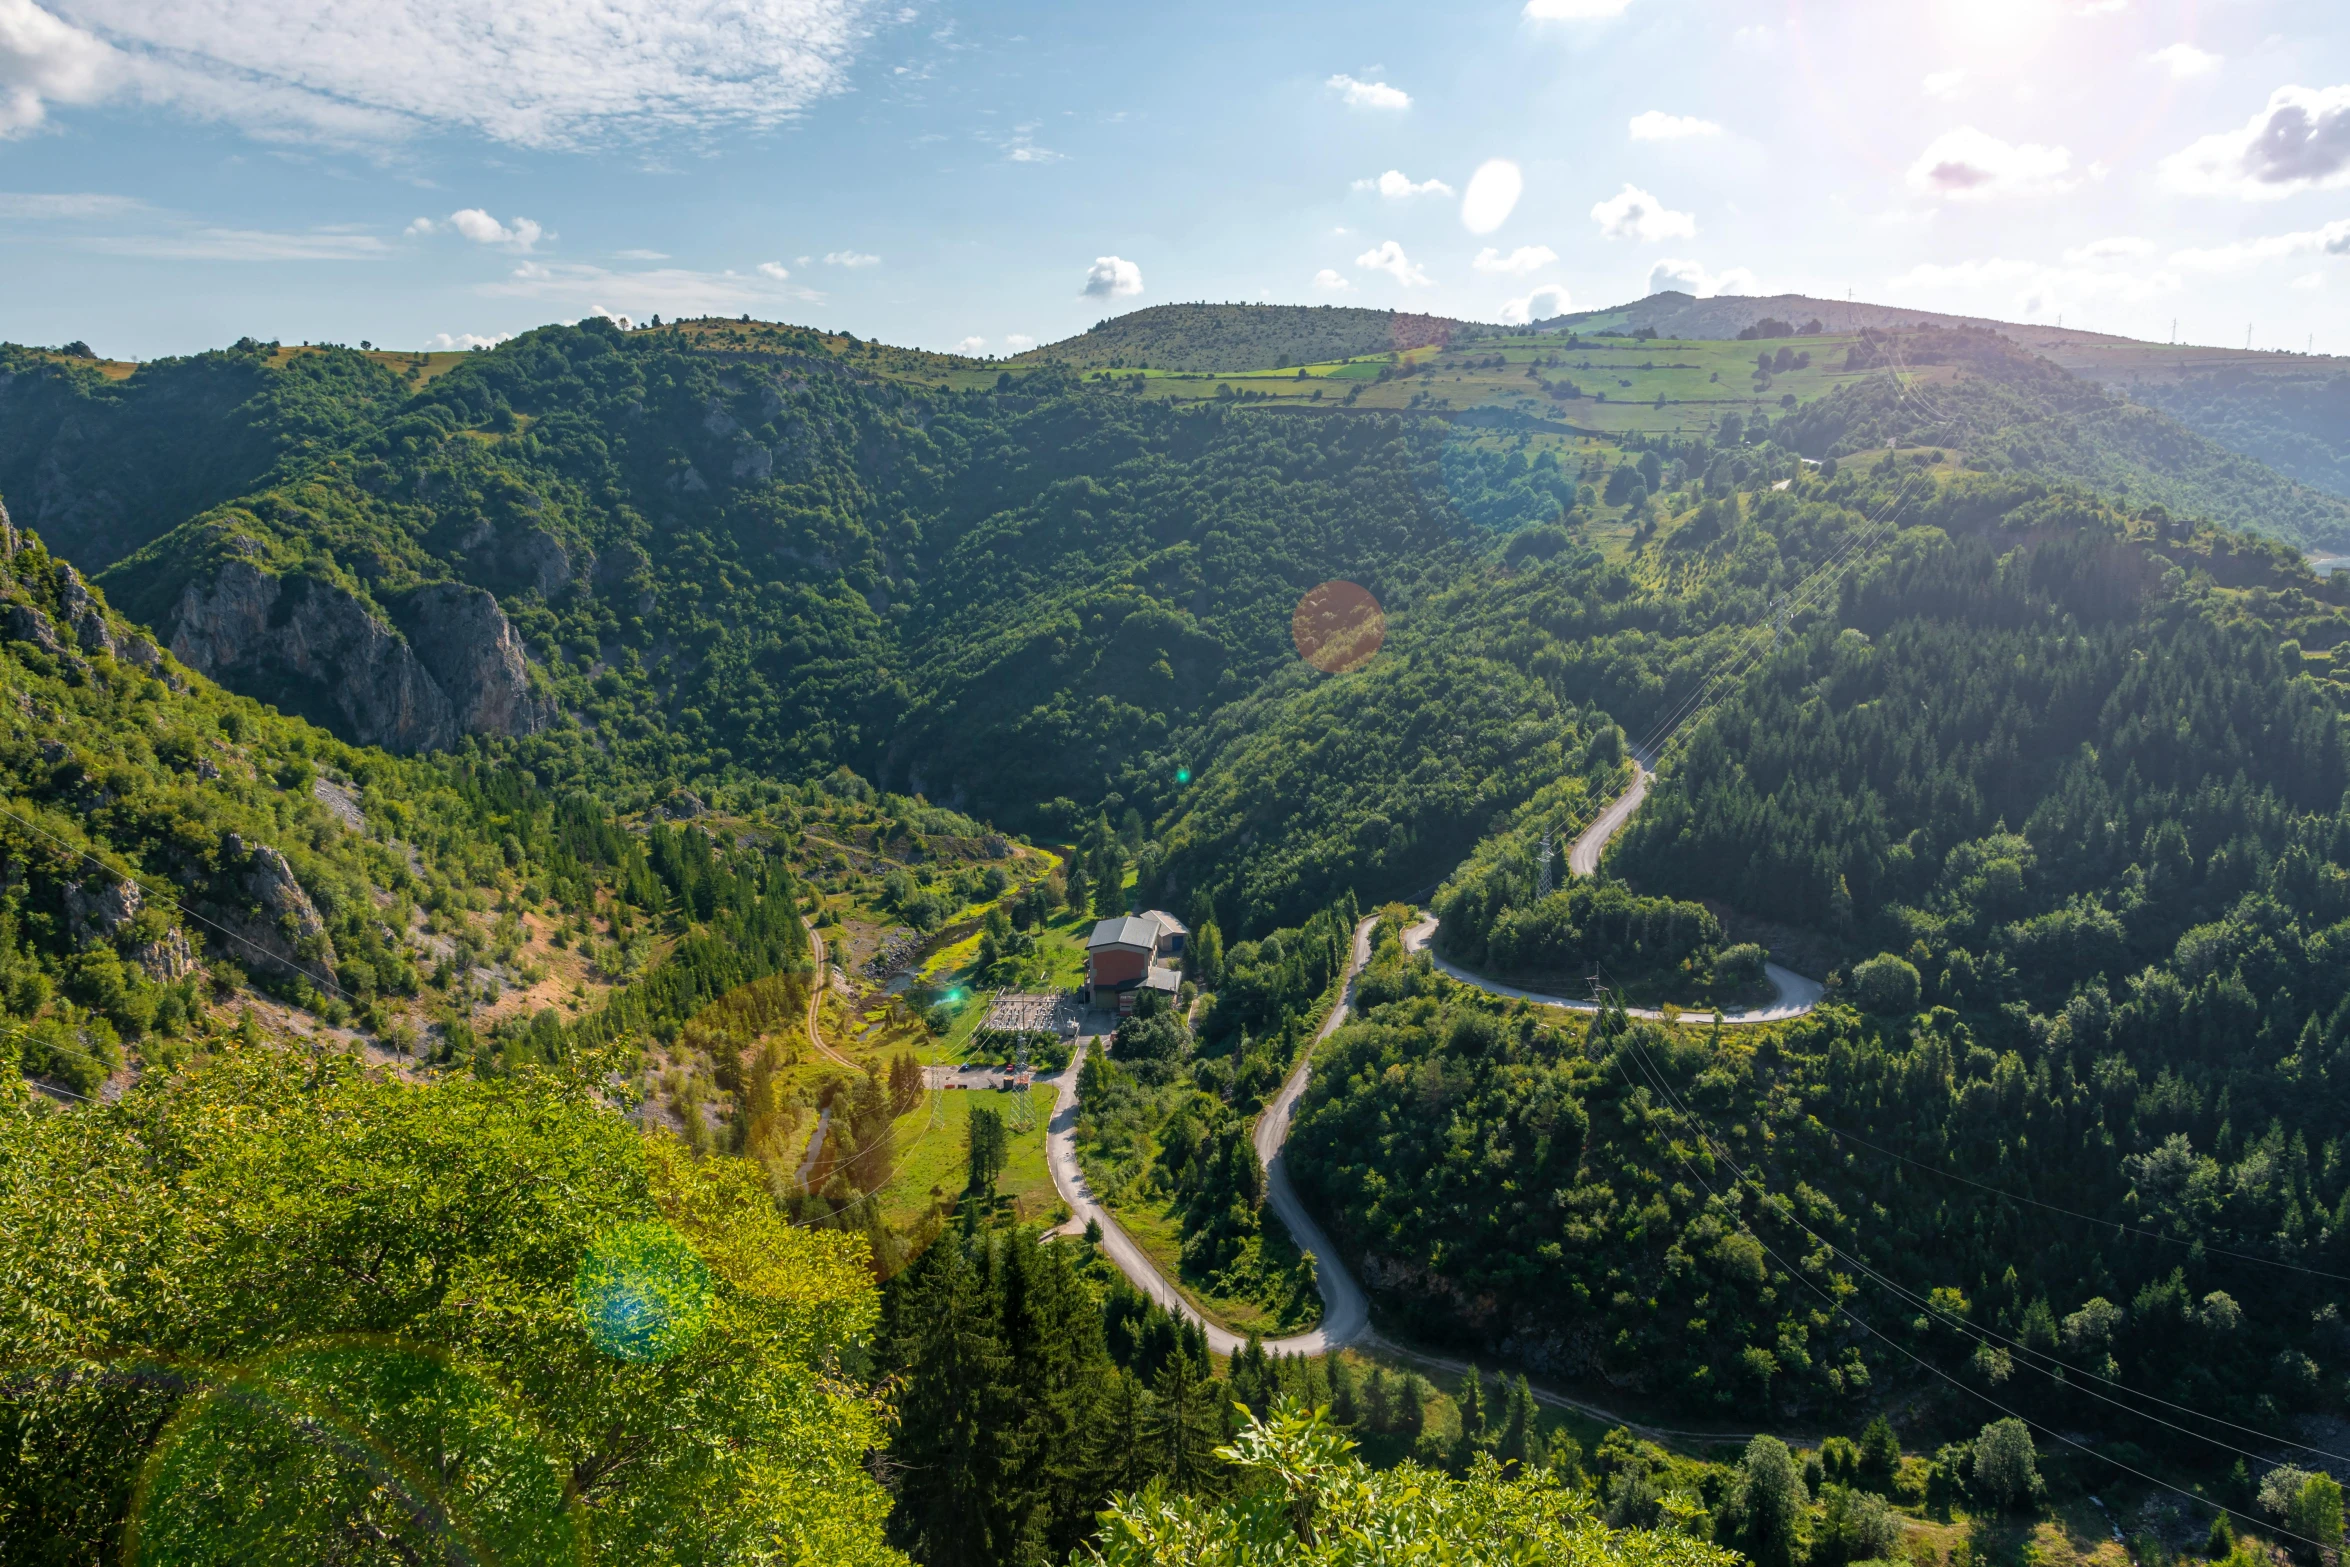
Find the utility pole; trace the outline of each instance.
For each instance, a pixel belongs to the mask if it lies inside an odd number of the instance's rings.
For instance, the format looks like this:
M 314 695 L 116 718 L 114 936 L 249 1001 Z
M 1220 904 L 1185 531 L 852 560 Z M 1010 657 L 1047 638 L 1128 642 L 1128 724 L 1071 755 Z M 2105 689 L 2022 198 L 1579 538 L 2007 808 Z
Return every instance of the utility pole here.
M 2253 326 L 2248 322 L 2245 347 L 2248 352 L 2252 345 Z
M 2174 347 L 2177 342 L 2177 318 L 2173 318 L 2171 325 L 2170 342 Z

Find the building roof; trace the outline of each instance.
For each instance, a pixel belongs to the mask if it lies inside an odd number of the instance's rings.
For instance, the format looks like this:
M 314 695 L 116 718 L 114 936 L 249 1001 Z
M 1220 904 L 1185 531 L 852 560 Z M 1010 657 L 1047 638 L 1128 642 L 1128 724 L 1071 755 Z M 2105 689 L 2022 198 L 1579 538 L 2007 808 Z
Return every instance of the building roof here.
M 1187 927 L 1172 915 L 1162 910 L 1148 910 L 1140 918 L 1157 922 L 1163 934 L 1174 935 L 1189 935 Z
M 1159 937 L 1159 927 L 1148 917 L 1124 916 L 1099 920 L 1091 933 L 1087 945 L 1089 951 L 1110 947 L 1131 947 L 1143 950 L 1155 950 Z
M 1180 989 L 1180 974 L 1175 968 L 1155 964 L 1150 966 L 1145 977 L 1141 982 L 1143 988 L 1173 994 Z

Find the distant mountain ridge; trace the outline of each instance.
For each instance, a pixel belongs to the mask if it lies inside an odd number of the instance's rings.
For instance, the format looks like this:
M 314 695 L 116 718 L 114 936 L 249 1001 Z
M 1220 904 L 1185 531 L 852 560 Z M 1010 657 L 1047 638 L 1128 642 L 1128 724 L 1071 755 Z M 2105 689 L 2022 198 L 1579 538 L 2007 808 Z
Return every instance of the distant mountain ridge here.
M 1143 366 L 1160 369 L 1198 371 L 1274 369 L 1449 342 L 1458 336 L 1491 329 L 1457 318 L 1346 306 L 1201 303 L 1156 305 L 1107 319 L 1082 334 L 1017 355 L 1019 361 L 1059 363 L 1082 369 Z

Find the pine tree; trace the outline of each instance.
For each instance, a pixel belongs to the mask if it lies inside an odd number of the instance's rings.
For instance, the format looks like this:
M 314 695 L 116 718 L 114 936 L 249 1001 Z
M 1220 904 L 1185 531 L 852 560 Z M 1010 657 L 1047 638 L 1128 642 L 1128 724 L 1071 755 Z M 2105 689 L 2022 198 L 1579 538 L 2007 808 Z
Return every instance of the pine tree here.
M 1138 1377 L 1121 1369 L 1110 1383 L 1102 1401 L 1092 1457 L 1093 1472 L 1105 1493 L 1124 1496 L 1141 1490 L 1164 1466 L 1163 1457 L 1153 1442 L 1154 1417 L 1151 1396 Z
M 1220 1465 L 1213 1452 L 1222 1440 L 1224 1424 L 1220 1409 L 1223 1389 L 1187 1351 L 1172 1355 L 1156 1377 L 1150 1433 L 1160 1461 L 1160 1472 L 1175 1491 L 1212 1495 L 1220 1476 Z
M 1425 1404 L 1422 1380 L 1415 1374 L 1407 1372 L 1402 1375 L 1402 1384 L 1397 1402 L 1397 1429 L 1408 1438 L 1416 1439 L 1425 1427 Z
M 1513 1380 L 1505 1379 L 1504 1412 L 1495 1445 L 1496 1457 L 1522 1466 L 1529 1463 L 1539 1442 L 1539 1432 L 1536 1426 L 1537 1413 L 1529 1382 L 1522 1374 Z
M 916 1279 L 904 1295 L 891 1359 L 906 1369 L 894 1455 L 902 1474 L 891 1522 L 892 1534 L 929 1567 L 992 1567 L 1003 1535 L 996 1499 L 1003 1408 L 1000 1386 L 1006 1359 L 983 1280 L 961 1244 L 949 1237 L 932 1246 L 915 1265 Z
M 1458 1398 L 1461 1436 L 1465 1445 L 1482 1445 L 1489 1432 L 1489 1417 L 1481 1373 L 1473 1363 L 1468 1370 Z
M 1328 1360 L 1328 1378 L 1330 1386 L 1330 1404 L 1333 1420 L 1342 1426 L 1353 1427 L 1362 1421 L 1362 1412 L 1359 1406 L 1358 1380 L 1350 1364 L 1342 1355 L 1333 1353 Z

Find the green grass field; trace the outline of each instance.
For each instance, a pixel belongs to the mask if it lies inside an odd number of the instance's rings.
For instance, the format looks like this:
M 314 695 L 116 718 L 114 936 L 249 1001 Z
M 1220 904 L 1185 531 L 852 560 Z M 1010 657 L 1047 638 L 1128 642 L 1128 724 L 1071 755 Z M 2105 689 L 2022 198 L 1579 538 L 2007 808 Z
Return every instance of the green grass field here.
M 1354 408 L 1447 414 L 1484 409 L 1538 418 L 1563 430 L 1600 435 L 1693 431 L 1717 425 L 1724 412 L 1782 411 L 1786 397 L 1809 403 L 1851 380 L 1879 372 L 1842 369 L 1852 335 L 1824 335 L 1765 341 L 1585 339 L 1571 345 L 1557 337 L 1474 340 L 1456 345 L 1286 369 L 1231 373 L 1105 370 L 1090 379 L 1132 383 L 1136 395 L 1177 403 L 1246 396 L 1248 401 L 1311 409 Z M 1811 365 L 1774 373 L 1765 384 L 1754 377 L 1756 355 L 1785 348 L 1811 355 Z M 1553 398 L 1528 374 L 1530 366 L 1554 386 L 1571 380 L 1585 395 L 1570 399 Z M 1378 381 L 1382 367 L 1414 372 Z
M 1045 1160 L 1045 1132 L 1053 1104 L 1054 1087 L 1040 1082 L 1025 1096 L 964 1090 L 938 1091 L 895 1123 L 900 1157 L 897 1173 L 882 1193 L 883 1220 L 897 1228 L 911 1225 L 941 1197 L 951 1200 L 966 1187 L 967 1129 L 972 1108 L 982 1103 L 1006 1116 L 1008 1138 L 1008 1162 L 996 1190 L 1010 1200 L 1021 1221 L 1050 1218 L 1060 1207 Z

